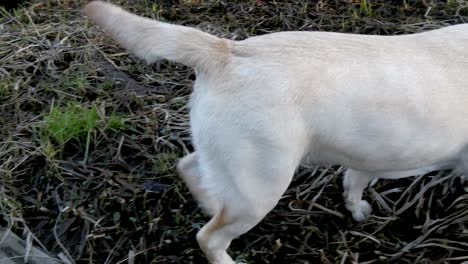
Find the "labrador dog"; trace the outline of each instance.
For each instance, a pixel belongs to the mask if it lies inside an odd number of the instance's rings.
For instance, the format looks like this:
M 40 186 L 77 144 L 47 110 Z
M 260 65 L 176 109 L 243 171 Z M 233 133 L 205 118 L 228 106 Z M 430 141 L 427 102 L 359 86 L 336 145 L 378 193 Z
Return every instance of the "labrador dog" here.
M 217 37 L 193 28 L 165 23 L 134 15 L 112 4 L 96 1 L 88 4 L 84 10 L 85 14 L 125 48 L 150 63 L 163 58 L 195 68 L 197 77 L 190 100 L 190 123 L 195 151 L 179 161 L 177 169 L 200 205 L 213 218 L 196 234 L 197 241 L 211 264 L 228 264 L 235 263 L 226 251 L 232 240 L 250 230 L 275 206 L 290 183 L 297 166 L 302 163 L 318 165 L 340 164 L 347 168 L 344 177 L 344 195 L 346 206 L 356 221 L 364 221 L 371 212 L 371 205 L 362 199 L 362 192 L 373 177 L 390 179 L 413 176 L 444 168 L 456 168 L 464 172 L 468 165 L 468 25 L 457 25 L 418 34 L 395 36 L 379 36 L 318 32 L 282 32 L 253 37 L 238 42 Z

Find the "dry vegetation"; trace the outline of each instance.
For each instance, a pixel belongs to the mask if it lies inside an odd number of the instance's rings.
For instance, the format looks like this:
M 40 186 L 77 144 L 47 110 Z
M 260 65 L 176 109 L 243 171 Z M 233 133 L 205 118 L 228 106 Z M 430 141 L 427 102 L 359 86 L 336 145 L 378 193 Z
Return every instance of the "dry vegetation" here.
M 79 12 L 85 1 L 52 0 L 44 2 L 32 1 L 23 8 L 0 12 L 0 224 L 25 237 L 33 238 L 34 243 L 70 263 L 206 263 L 195 241 L 195 233 L 206 221 L 174 169 L 175 160 L 191 150 L 186 102 L 195 76 L 191 69 L 169 62 L 148 66 L 126 53 L 101 32 L 87 23 Z M 365 224 L 356 224 L 344 208 L 341 192 L 341 167 L 325 168 L 299 168 L 294 181 L 274 211 L 249 233 L 234 241 L 231 250 L 232 255 L 251 263 L 387 263 L 391 260 L 397 263 L 458 263 L 468 260 L 468 198 L 456 177 L 447 172 L 434 173 L 421 177 L 391 181 L 379 181 L 364 194 L 374 208 L 374 215 Z M 217 35 L 237 39 L 284 30 L 314 30 L 378 34 L 401 34 L 418 32 L 464 22 L 468 17 L 468 4 L 463 1 L 384 1 L 364 0 L 353 3 L 341 1 L 265 1 L 261 0 L 205 1 L 157 1 L 131 0 L 119 2 L 138 14 L 180 24 L 195 26 Z M 364 68 L 355 75 L 367 74 Z

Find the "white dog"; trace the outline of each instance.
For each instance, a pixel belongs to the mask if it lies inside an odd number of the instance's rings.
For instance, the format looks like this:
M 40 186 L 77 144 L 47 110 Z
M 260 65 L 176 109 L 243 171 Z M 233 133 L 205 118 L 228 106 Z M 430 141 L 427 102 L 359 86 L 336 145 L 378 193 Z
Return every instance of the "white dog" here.
M 370 204 L 362 200 L 363 190 L 372 178 L 396 178 L 412 176 L 444 168 L 458 167 L 464 170 L 468 160 L 466 148 L 468 141 L 468 25 L 458 25 L 423 33 L 401 36 L 377 36 L 316 32 L 283 32 L 254 37 L 241 41 L 222 39 L 195 29 L 156 21 L 131 14 L 114 5 L 97 1 L 86 5 L 85 13 L 124 47 L 149 63 L 162 58 L 185 64 L 195 69 L 197 76 L 190 102 L 190 116 L 195 152 L 181 159 L 177 167 L 193 195 L 213 218 L 197 233 L 198 243 L 211 263 L 226 264 L 235 262 L 226 252 L 231 240 L 251 229 L 275 206 L 291 181 L 295 170 L 301 162 L 312 164 L 340 164 L 348 168 L 344 177 L 344 194 L 346 205 L 355 220 L 362 221 L 371 213 Z

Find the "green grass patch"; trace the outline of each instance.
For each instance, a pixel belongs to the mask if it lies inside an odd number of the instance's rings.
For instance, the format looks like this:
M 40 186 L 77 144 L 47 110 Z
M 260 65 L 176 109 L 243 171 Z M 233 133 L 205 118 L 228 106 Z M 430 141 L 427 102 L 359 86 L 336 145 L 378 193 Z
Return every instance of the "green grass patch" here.
M 98 126 L 103 133 L 107 131 L 120 132 L 126 128 L 124 118 L 116 114 L 108 116 L 99 113 L 96 106 L 86 106 L 75 103 L 71 103 L 64 107 L 52 107 L 49 113 L 44 118 L 44 123 L 41 129 L 41 140 L 44 151 L 48 157 L 53 157 L 62 152 L 68 142 L 72 141 L 80 145 L 84 145 L 86 150 L 85 155 L 85 162 L 87 159 L 93 132 L 99 131 Z
M 61 146 L 73 139 L 80 141 L 82 140 L 96 128 L 99 118 L 96 107 L 86 107 L 76 104 L 69 104 L 68 106 L 62 109 L 56 108 L 52 108 L 48 116 L 45 117 L 45 122 L 44 131 L 47 136 Z

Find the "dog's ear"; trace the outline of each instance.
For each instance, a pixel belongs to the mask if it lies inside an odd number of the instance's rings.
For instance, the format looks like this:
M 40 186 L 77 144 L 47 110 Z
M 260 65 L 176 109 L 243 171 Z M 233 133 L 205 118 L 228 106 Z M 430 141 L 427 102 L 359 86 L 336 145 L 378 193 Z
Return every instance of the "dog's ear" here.
M 105 30 L 114 39 L 122 46 L 136 55 L 150 63 L 162 58 L 178 62 L 197 69 L 209 71 L 219 69 L 219 64 L 226 61 L 226 57 L 230 55 L 230 41 L 218 38 L 214 36 L 196 29 L 161 22 L 132 14 L 115 5 L 100 1 L 93 1 L 85 6 L 84 13 L 96 24 Z

